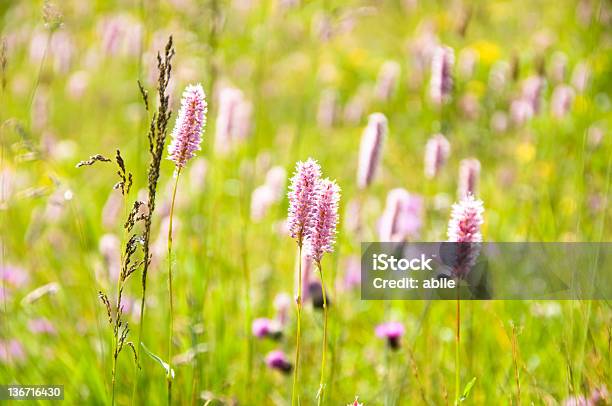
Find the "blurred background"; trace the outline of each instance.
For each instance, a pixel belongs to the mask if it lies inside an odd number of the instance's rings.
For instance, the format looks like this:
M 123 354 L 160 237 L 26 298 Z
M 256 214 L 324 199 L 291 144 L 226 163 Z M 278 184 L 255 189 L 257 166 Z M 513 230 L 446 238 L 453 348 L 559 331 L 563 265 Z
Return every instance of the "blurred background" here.
M 119 148 L 134 179 L 133 196 L 146 199 L 149 113 L 144 108 L 137 80 L 149 91 L 151 106 L 156 105 L 157 55 L 172 34 L 176 51 L 168 93 L 173 113 L 179 109 L 181 91 L 190 83 L 202 83 L 209 100 L 208 122 L 201 150 L 181 178 L 175 213 L 175 404 L 289 404 L 292 378 L 265 361 L 268 352 L 281 349 L 292 363 L 295 342 L 294 293 L 296 246 L 285 230 L 287 181 L 297 161 L 313 157 L 342 189 L 337 251 L 324 259 L 330 304 L 328 403 L 346 404 L 358 397 L 365 404 L 452 404 L 454 364 L 454 303 L 360 301 L 359 289 L 359 243 L 384 239 L 379 226 L 391 190 L 402 187 L 419 203 L 409 214 L 410 226 L 400 240 L 444 241 L 452 202 L 457 201 L 462 160 L 478 159 L 477 194 L 485 205 L 484 239 L 488 241 L 610 241 L 612 42 L 612 5 L 607 1 L 313 1 L 280 0 L 58 1 L 6 1 L 0 2 L 1 67 L 0 126 L 0 303 L 0 383 L 64 384 L 67 403 L 110 404 L 111 332 L 98 290 L 113 296 L 119 268 L 124 208 L 112 164 L 76 169 L 76 163 L 98 153 L 112 158 Z M 463 316 L 462 383 L 477 377 L 468 401 L 478 404 L 611 402 L 604 386 L 611 381 L 612 313 L 608 301 L 466 302 Z M 149 275 L 144 342 L 153 353 L 167 353 L 166 237 L 174 166 L 164 158 L 153 225 L 153 258 Z M 133 382 L 139 374 L 137 403 L 156 404 L 165 402 L 165 372 L 154 360 L 141 353 L 142 372 L 136 373 L 132 355 L 128 349 L 119 358 L 116 402 L 131 404 Z M 318 386 L 322 317 L 310 296 L 303 319 L 303 361 L 300 369 L 304 404 L 313 404 Z M 366 188 L 357 187 L 358 150 L 371 113 L 384 113 L 389 127 L 376 178 Z M 452 90 L 442 103 L 432 97 L 432 63 L 441 44 L 453 49 Z M 124 309 L 134 342 L 139 318 L 140 274 L 128 281 L 124 293 Z M 441 132 L 451 148 L 433 175 L 427 173 L 427 141 Z M 375 335 L 375 326 L 386 321 L 399 321 L 405 328 L 399 349 L 391 348 Z M 279 321 L 280 335 L 259 337 L 252 328 L 253 320 L 264 317 Z M 317 274 L 306 282 L 317 285 Z

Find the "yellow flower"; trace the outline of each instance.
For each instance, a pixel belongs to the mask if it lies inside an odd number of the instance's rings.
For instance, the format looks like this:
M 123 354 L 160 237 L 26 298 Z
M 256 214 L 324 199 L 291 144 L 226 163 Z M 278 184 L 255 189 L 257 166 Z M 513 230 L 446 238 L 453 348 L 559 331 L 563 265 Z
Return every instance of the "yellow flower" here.
M 501 54 L 499 46 L 497 44 L 484 40 L 479 40 L 470 46 L 475 50 L 479 56 L 480 61 L 484 63 L 489 65 L 491 64 L 500 58 Z
M 525 141 L 517 145 L 515 152 L 516 157 L 520 162 L 524 164 L 529 162 L 533 160 L 536 152 L 535 148 L 532 143 L 528 142 L 529 141 Z
M 569 215 L 573 214 L 576 209 L 576 203 L 574 199 L 569 196 L 565 196 L 561 199 L 560 204 L 560 208 L 563 214 L 565 215 Z
M 538 162 L 537 168 L 537 172 L 540 177 L 545 181 L 549 180 L 555 169 L 554 163 L 553 163 L 549 161 L 540 161 L 542 162 Z

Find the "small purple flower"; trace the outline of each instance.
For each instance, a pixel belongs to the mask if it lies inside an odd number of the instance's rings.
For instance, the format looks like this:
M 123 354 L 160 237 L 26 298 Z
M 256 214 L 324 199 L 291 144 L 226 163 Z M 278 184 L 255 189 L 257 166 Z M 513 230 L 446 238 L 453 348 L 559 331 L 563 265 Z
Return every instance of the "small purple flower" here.
M 320 263 L 324 253 L 329 253 L 333 252 L 335 241 L 336 230 L 339 217 L 338 214 L 338 205 L 340 197 L 340 189 L 336 182 L 328 179 L 318 180 L 316 187 L 316 207 L 314 213 L 313 221 L 311 225 L 310 237 L 308 246 L 310 255 L 316 263 Z
M 282 335 L 281 328 L 278 321 L 266 318 L 258 318 L 252 321 L 252 333 L 255 337 L 260 338 L 269 337 L 274 339 L 278 338 Z
M 479 160 L 474 158 L 465 159 L 460 162 L 458 192 L 459 198 L 463 198 L 469 195 L 476 195 L 480 176 L 481 165 Z
M 404 327 L 401 323 L 397 322 L 386 322 L 376 326 L 375 333 L 378 338 L 386 339 L 388 344 L 391 349 L 397 350 L 400 346 L 400 340 L 404 333 Z
M 430 97 L 433 103 L 437 105 L 440 105 L 449 101 L 451 93 L 453 89 L 453 82 L 452 71 L 454 63 L 454 52 L 452 48 L 445 46 L 438 46 L 434 52 L 431 64 Z
M 370 185 L 374 178 L 378 169 L 381 155 L 388 129 L 387 118 L 381 113 L 374 113 L 369 116 L 368 124 L 363 133 L 360 146 L 358 171 L 357 178 L 358 188 L 363 189 Z
M 298 162 L 296 166 L 296 170 L 291 180 L 288 194 L 289 204 L 287 224 L 289 230 L 290 236 L 296 240 L 299 246 L 302 246 L 304 240 L 308 237 L 313 219 L 315 208 L 316 190 L 316 185 L 321 175 L 320 165 L 310 157 L 306 162 Z
M 401 242 L 418 236 L 422 224 L 423 208 L 423 201 L 420 196 L 411 194 L 403 188 L 397 188 L 390 191 L 387 197 L 385 209 L 379 223 L 379 235 L 380 241 L 389 242 Z
M 450 154 L 450 144 L 444 135 L 440 134 L 434 134 L 428 141 L 425 148 L 425 176 L 430 179 L 436 177 L 446 162 Z
M 280 350 L 276 350 L 269 352 L 266 356 L 265 360 L 266 364 L 269 368 L 278 370 L 284 374 L 290 373 L 292 369 L 292 365 L 289 361 L 286 355 Z
M 207 103 L 205 94 L 201 84 L 187 86 L 183 93 L 180 110 L 172 134 L 172 140 L 168 148 L 169 155 L 168 159 L 172 160 L 176 165 L 179 170 L 185 166 L 188 160 L 195 156 L 195 152 L 201 149 L 202 133 L 206 124 Z

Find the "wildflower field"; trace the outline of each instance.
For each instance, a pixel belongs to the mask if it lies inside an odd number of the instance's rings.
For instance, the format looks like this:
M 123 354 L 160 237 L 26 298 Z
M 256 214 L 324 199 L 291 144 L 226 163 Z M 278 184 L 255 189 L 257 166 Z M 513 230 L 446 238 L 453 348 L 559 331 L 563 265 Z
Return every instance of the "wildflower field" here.
M 0 3 L 0 385 L 63 385 L 63 400 L 11 400 L 9 404 L 132 405 L 454 405 L 612 405 L 612 311 L 609 300 L 458 300 L 363 300 L 360 287 L 361 242 L 611 242 L 612 114 L 612 4 L 606 0 L 425 1 L 173 0 L 7 1 Z M 466 276 L 458 271 L 447 277 L 461 283 Z

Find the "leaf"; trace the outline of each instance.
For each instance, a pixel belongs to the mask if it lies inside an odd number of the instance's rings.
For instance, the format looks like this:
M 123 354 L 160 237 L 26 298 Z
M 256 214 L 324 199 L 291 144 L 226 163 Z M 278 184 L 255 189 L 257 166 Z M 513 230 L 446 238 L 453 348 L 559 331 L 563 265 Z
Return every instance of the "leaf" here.
M 461 403 L 462 402 L 465 401 L 468 397 L 475 383 L 477 378 L 475 377 L 473 377 L 466 385 L 460 398 Z
M 141 342 L 140 344 L 147 354 L 156 361 L 163 367 L 166 372 L 166 376 L 171 375 L 172 379 L 174 379 L 174 370 L 170 368 L 169 364 L 165 362 L 158 356 L 153 353 Z

